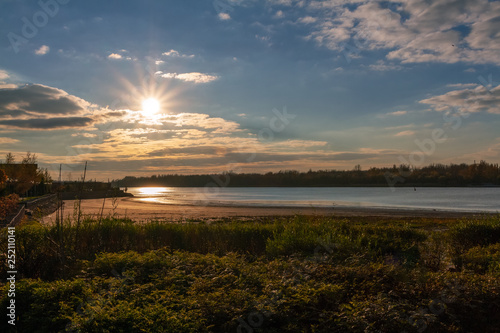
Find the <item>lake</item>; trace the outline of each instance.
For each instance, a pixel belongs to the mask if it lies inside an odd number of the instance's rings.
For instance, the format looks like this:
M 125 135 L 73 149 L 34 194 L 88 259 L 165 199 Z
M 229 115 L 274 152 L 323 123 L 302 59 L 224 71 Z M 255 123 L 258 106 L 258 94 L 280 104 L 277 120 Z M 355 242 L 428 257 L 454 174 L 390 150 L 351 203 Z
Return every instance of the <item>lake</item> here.
M 392 189 L 388 187 L 302 187 L 298 188 L 278 187 L 265 187 L 239 188 L 235 187 L 215 188 L 204 187 L 200 188 L 176 187 L 130 187 L 127 191 L 135 196 L 134 200 L 167 204 L 196 205 L 249 206 L 317 207 L 372 207 L 402 209 L 425 209 L 448 210 L 470 212 L 500 212 L 500 187 L 434 188 L 408 188 L 404 187 Z

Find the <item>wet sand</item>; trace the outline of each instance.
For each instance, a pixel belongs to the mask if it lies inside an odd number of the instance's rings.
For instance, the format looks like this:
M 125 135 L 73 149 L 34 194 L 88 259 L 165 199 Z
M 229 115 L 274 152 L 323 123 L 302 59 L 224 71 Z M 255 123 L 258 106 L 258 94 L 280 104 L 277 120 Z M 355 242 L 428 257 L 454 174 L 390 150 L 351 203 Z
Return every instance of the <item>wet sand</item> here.
M 105 201 L 103 216 L 113 216 L 121 218 L 126 217 L 138 222 L 143 222 L 153 220 L 169 221 L 190 220 L 196 219 L 207 220 L 226 218 L 245 218 L 271 216 L 316 215 L 321 216 L 352 217 L 356 216 L 365 217 L 382 217 L 405 218 L 417 217 L 432 218 L 457 218 L 484 215 L 479 213 L 434 210 L 414 209 L 375 208 L 369 207 L 334 207 L 329 208 L 301 207 L 277 207 L 233 206 L 202 206 L 172 205 L 141 201 L 129 198 L 118 198 L 113 209 L 113 203 L 110 198 Z M 103 204 L 103 199 L 82 200 L 82 210 L 85 215 L 90 215 L 96 218 L 100 217 Z M 66 200 L 64 204 L 64 216 L 73 216 L 75 200 Z M 51 224 L 55 221 L 56 213 L 43 217 L 43 223 Z

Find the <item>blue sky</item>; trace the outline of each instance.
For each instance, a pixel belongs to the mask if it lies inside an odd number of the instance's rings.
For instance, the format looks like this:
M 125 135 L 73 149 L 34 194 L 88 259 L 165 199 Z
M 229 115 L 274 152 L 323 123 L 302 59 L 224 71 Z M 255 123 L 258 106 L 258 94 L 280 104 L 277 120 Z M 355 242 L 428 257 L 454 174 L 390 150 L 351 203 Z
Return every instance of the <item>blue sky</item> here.
M 27 150 L 36 153 L 41 164 L 56 171 L 62 163 L 65 174 L 79 175 L 85 160 L 97 179 L 165 173 L 260 172 L 283 170 L 351 169 L 358 164 L 364 168 L 405 163 L 420 166 L 432 163 L 458 163 L 484 159 L 490 162 L 500 163 L 500 2 L 483 0 L 384 1 L 336 0 L 257 0 L 99 1 L 55 0 L 29 1 L 3 0 L 0 4 L 0 155 L 12 151 L 19 159 Z M 159 102 L 159 110 L 146 110 L 141 103 L 151 97 Z

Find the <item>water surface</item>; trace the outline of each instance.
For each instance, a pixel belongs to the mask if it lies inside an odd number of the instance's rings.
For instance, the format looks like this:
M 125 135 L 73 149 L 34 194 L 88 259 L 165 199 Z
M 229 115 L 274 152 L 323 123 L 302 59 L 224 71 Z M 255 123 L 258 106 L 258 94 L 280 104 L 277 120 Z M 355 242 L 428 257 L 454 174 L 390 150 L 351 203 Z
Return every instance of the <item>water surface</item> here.
M 273 187 L 239 188 L 235 187 L 217 188 L 157 187 L 132 187 L 127 190 L 135 196 L 134 200 L 167 204 L 200 205 L 257 206 L 308 207 L 359 207 L 407 209 L 428 209 L 479 212 L 500 212 L 500 188 L 496 187 L 438 188 L 399 188 L 392 189 L 387 187 L 323 187 L 319 188 L 303 187 L 293 188 Z

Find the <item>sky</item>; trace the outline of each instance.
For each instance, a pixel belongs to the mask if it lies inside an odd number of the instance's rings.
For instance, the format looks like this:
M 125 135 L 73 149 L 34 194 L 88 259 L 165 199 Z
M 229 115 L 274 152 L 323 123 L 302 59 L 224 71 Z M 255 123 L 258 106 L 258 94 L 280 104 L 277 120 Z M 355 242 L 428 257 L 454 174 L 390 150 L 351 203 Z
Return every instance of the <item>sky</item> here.
M 48 168 L 56 179 L 61 164 L 64 179 L 81 177 L 84 163 L 88 162 L 89 178 L 101 180 L 158 174 L 191 174 L 219 172 L 264 172 L 284 170 L 345 170 L 406 164 L 418 167 L 434 163 L 471 163 L 482 160 L 492 163 L 500 163 L 500 2 L 483 0 L 412 0 L 390 1 L 334 0 L 148 0 L 144 1 L 44 0 L 38 1 L 0 0 L 0 160 L 11 151 L 19 161 L 27 151 L 35 153 L 41 166 Z

